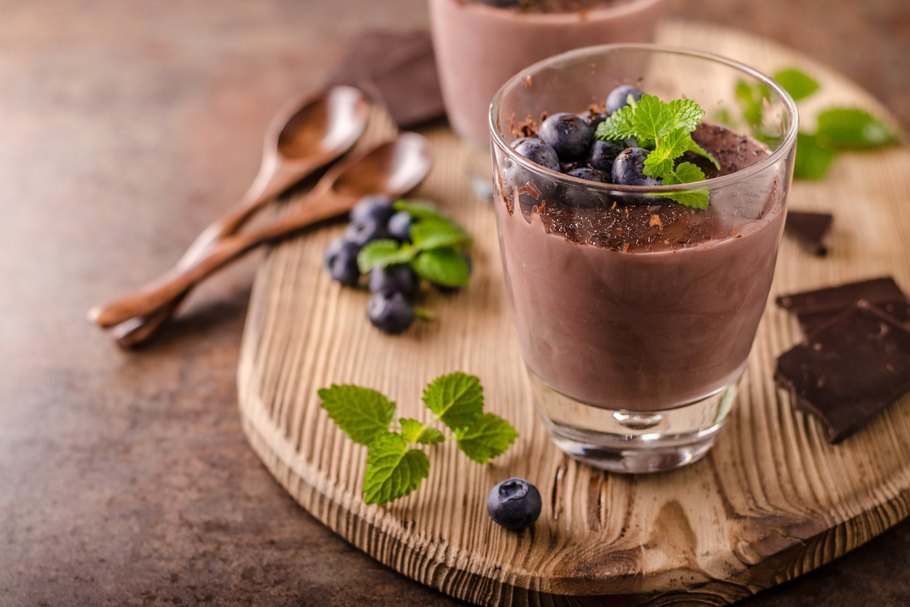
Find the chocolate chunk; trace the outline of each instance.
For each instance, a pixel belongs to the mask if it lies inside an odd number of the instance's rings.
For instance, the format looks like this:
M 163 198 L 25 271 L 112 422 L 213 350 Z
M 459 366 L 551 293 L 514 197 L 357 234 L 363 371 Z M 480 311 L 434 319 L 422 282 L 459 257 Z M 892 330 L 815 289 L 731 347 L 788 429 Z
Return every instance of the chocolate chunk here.
M 794 237 L 808 252 L 818 256 L 825 256 L 828 252 L 828 237 L 830 233 L 833 221 L 833 215 L 825 213 L 804 212 L 789 210 L 784 231 Z
M 775 299 L 778 305 L 796 315 L 804 334 L 809 335 L 835 318 L 847 309 L 861 301 L 876 305 L 884 312 L 893 316 L 897 322 L 906 322 L 901 314 L 908 314 L 907 310 L 901 306 L 901 302 L 907 302 L 907 298 L 890 276 L 782 296 Z
M 862 299 L 873 304 L 903 300 L 907 298 L 895 282 L 892 277 L 881 277 L 832 287 L 780 296 L 775 299 L 777 305 L 793 313 L 816 312 L 837 312 L 851 306 Z
M 903 300 L 888 302 L 881 302 L 876 304 L 876 307 L 899 324 L 910 330 L 910 300 L 904 298 Z
M 420 30 L 408 32 L 368 31 L 358 35 L 330 79 L 330 84 L 348 84 L 359 87 L 375 100 L 383 104 L 400 128 L 410 128 L 445 115 L 433 53 L 432 43 L 428 32 Z
M 829 441 L 836 444 L 861 427 L 910 389 L 910 331 L 870 304 L 860 303 L 852 306 L 842 314 L 813 333 L 807 340 L 778 357 L 775 378 L 778 384 L 790 391 L 796 402 L 796 407 L 817 417 L 826 424 Z
M 820 328 L 834 319 L 842 313 L 845 309 L 839 309 L 835 311 L 827 310 L 798 312 L 796 316 L 804 335 L 810 335 Z M 902 324 L 910 330 L 910 301 L 902 299 L 893 301 L 874 303 L 875 307 L 888 316 L 898 324 Z M 865 298 L 858 301 L 871 305 Z

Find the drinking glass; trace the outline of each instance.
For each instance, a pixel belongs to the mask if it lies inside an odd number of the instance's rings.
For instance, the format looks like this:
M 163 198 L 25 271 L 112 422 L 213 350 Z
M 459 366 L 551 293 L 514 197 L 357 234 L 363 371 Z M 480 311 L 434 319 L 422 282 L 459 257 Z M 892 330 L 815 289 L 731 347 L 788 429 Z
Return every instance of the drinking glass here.
M 707 454 L 729 414 L 767 300 L 784 223 L 795 150 L 798 117 L 791 97 L 769 77 L 743 64 L 705 52 L 646 44 L 620 44 L 585 48 L 552 57 L 519 72 L 497 92 L 490 107 L 489 122 L 493 153 L 494 204 L 504 273 L 513 318 L 537 410 L 556 444 L 569 454 L 598 468 L 631 473 L 663 471 L 693 462 Z M 511 145 L 545 114 L 582 111 L 604 103 L 606 93 L 621 84 L 631 84 L 666 101 L 685 97 L 697 101 L 706 111 L 705 123 L 693 136 L 711 139 L 723 164 L 738 169 L 704 181 L 672 186 L 628 186 L 587 181 L 536 164 L 514 152 Z M 685 207 L 666 198 L 693 191 L 709 195 L 706 210 Z M 741 118 L 735 90 L 754 92 L 762 109 Z

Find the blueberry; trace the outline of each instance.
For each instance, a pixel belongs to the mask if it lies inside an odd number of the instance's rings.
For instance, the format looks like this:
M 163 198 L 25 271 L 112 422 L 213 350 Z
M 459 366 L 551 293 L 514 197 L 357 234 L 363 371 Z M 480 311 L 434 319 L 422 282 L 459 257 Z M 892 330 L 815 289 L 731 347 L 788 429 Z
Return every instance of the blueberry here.
M 378 292 L 373 295 L 367 305 L 367 314 L 371 323 L 382 332 L 389 334 L 398 334 L 408 329 L 415 319 L 415 311 L 403 294 L 396 292 Z
M 613 89 L 608 95 L 606 101 L 606 110 L 608 114 L 612 114 L 624 106 L 628 105 L 628 98 L 630 94 L 636 102 L 642 97 L 643 92 L 634 86 L 628 85 L 622 85 Z
M 360 199 L 351 210 L 350 217 L 351 222 L 355 224 L 361 224 L 372 222 L 383 226 L 389 219 L 395 211 L 392 200 L 386 196 L 380 195 L 369 195 Z
M 537 164 L 555 171 L 559 171 L 559 158 L 556 151 L 549 145 L 539 138 L 524 138 L 516 141 L 517 145 L 513 143 L 513 150 L 518 154 Z
M 360 247 L 344 238 L 337 238 L 327 248 L 325 254 L 325 265 L 331 277 L 342 284 L 349 286 L 356 286 L 361 276 L 357 264 L 357 256 Z
M 409 213 L 402 211 L 392 215 L 387 224 L 387 232 L 390 237 L 403 242 L 410 240 L 410 230 L 413 223 L 413 219 Z
M 418 285 L 418 280 L 416 275 L 409 265 L 394 265 L 385 268 L 379 267 L 374 268 L 370 273 L 368 282 L 369 290 L 374 293 L 387 292 L 399 292 L 409 299 L 416 293 Z
M 612 167 L 612 181 L 617 184 L 643 186 L 649 186 L 658 185 L 659 181 L 643 174 L 643 170 L 644 162 L 648 155 L 648 151 L 641 148 L 625 148 L 616 158 Z
M 569 206 L 580 208 L 593 208 L 599 205 L 601 202 L 607 200 L 605 196 L 597 192 L 582 187 L 566 185 L 563 191 L 562 201 Z M 568 175 L 590 181 L 605 183 L 610 183 L 609 175 L 604 172 L 588 167 L 579 167 L 568 172 Z
M 547 118 L 541 125 L 539 134 L 541 139 L 555 150 L 560 159 L 565 160 L 577 159 L 585 156 L 591 144 L 594 132 L 593 127 L 582 118 L 574 114 L 566 113 L 557 113 Z
M 607 116 L 605 113 L 595 112 L 589 110 L 579 114 L 582 119 L 586 121 L 595 131 L 599 124 L 605 120 Z
M 487 510 L 493 521 L 507 529 L 514 531 L 520 531 L 533 525 L 539 517 L 542 507 L 541 495 L 536 487 L 527 481 L 519 478 L 511 478 L 500 482 L 494 486 L 488 495 L 487 502 Z
M 347 228 L 344 235 L 345 239 L 359 247 L 361 247 L 374 240 L 386 238 L 388 234 L 383 224 L 371 219 L 361 222 L 355 223 L 351 223 Z
M 616 158 L 623 150 L 625 146 L 614 142 L 597 140 L 592 145 L 588 161 L 592 168 L 610 173 L 612 170 L 613 164 Z
M 527 211 L 535 205 L 540 203 L 554 191 L 555 183 L 552 179 L 538 175 L 518 165 L 507 159 L 503 164 L 503 175 L 513 188 L 518 191 L 518 201 L 523 210 Z M 513 144 L 516 153 L 539 165 L 558 172 L 560 168 L 559 159 L 555 151 L 548 145 L 538 138 L 525 138 Z
M 581 179 L 603 183 L 609 183 L 610 179 L 609 175 L 602 171 L 597 169 L 584 166 L 569 171 L 568 174 Z

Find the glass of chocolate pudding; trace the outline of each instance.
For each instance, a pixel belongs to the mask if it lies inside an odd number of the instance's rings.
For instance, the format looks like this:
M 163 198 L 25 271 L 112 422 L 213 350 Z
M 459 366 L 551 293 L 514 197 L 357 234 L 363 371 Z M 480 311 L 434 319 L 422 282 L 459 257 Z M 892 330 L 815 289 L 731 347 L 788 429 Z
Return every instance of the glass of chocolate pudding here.
M 493 152 L 494 199 L 505 278 L 517 334 L 537 409 L 556 444 L 570 455 L 599 468 L 627 473 L 658 472 L 691 463 L 707 454 L 729 414 L 768 296 L 786 213 L 786 196 L 791 182 L 798 118 L 793 100 L 770 78 L 743 64 L 707 53 L 645 44 L 621 44 L 580 49 L 550 58 L 520 71 L 497 92 L 490 107 L 489 122 Z M 515 151 L 528 149 L 520 140 L 537 137 L 544 117 L 566 111 L 595 123 L 606 114 L 608 93 L 621 85 L 630 85 L 662 100 L 693 99 L 705 110 L 705 118 L 690 136 L 719 162 L 719 170 L 698 156 L 684 157 L 704 169 L 705 180 L 677 185 L 625 185 L 615 169 L 599 172 L 596 182 L 576 170 L 593 162 L 585 151 L 548 168 Z M 735 90 L 738 81 L 766 91 L 762 116 L 747 127 L 736 111 Z M 677 203 L 683 192 L 707 195 L 708 207 L 702 210 Z M 713 116 L 724 116 L 734 127 L 712 122 Z
M 500 86 L 517 71 L 537 61 L 571 49 L 612 42 L 652 42 L 665 0 L 429 0 L 431 27 L 440 81 L 448 116 L 453 129 L 461 136 L 483 148 L 487 146 L 487 114 L 491 98 Z

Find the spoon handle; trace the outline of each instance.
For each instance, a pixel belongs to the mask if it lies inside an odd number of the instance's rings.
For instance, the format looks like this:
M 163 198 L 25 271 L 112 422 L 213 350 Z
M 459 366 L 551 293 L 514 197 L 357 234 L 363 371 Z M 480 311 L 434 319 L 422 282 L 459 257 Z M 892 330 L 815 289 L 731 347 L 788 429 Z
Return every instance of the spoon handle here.
M 303 176 L 309 174 L 322 163 L 316 161 L 289 167 L 270 159 L 261 169 L 259 175 L 241 200 L 236 204 L 223 216 L 208 226 L 197 236 L 177 263 L 178 267 L 184 268 L 201 258 L 205 251 L 221 238 L 236 233 L 273 198 Z M 188 293 L 188 291 L 146 317 L 132 318 L 114 327 L 113 332 L 117 343 L 124 347 L 137 347 L 154 337 L 176 312 Z
M 270 225 L 252 232 L 225 236 L 213 244 L 197 259 L 185 267 L 178 266 L 130 295 L 91 310 L 88 317 L 101 327 L 110 327 L 136 317 L 143 317 L 153 314 L 167 306 L 203 280 L 231 262 L 264 243 L 274 242 L 290 236 L 315 224 L 338 216 L 348 212 L 355 201 L 353 198 L 336 194 L 324 195 L 317 200 L 309 200 L 311 196 L 299 202 L 300 207 Z

